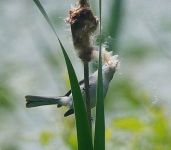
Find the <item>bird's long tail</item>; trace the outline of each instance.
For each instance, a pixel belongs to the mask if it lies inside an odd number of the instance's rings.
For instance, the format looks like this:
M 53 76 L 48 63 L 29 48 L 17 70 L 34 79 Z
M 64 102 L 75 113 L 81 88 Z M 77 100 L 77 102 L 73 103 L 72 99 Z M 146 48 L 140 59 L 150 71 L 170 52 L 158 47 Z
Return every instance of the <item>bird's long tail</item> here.
M 27 95 L 26 97 L 25 95 L 26 101 L 26 106 L 27 108 L 40 106 L 47 105 L 52 105 L 54 104 L 62 106 L 63 105 L 61 99 L 61 97 L 54 98 L 52 97 L 47 97 L 35 96 Z

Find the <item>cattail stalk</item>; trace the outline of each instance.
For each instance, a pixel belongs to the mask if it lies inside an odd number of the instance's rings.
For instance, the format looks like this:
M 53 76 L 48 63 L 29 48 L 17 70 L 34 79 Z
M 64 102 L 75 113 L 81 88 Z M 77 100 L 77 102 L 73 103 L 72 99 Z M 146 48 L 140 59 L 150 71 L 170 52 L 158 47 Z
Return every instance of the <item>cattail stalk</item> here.
M 92 33 L 96 30 L 98 25 L 98 21 L 97 17 L 94 16 L 90 7 L 88 0 L 78 0 L 78 5 L 70 10 L 69 13 L 69 17 L 67 20 L 67 22 L 71 25 L 71 29 L 73 41 L 74 46 L 77 51 L 78 55 L 82 61 L 84 65 L 84 78 L 85 88 L 86 106 L 87 112 L 89 125 L 91 130 L 92 130 L 91 119 L 91 107 L 89 89 L 89 62 L 91 61 L 93 50 L 94 49 L 92 45 L 91 46 L 91 42 L 90 38 Z
M 85 86 L 84 84 L 85 88 L 85 92 L 86 100 L 86 105 L 88 120 L 91 132 L 92 134 L 92 128 L 91 117 L 92 119 L 91 114 L 91 104 L 90 100 L 89 85 L 89 62 L 88 61 L 84 61 L 84 82 Z

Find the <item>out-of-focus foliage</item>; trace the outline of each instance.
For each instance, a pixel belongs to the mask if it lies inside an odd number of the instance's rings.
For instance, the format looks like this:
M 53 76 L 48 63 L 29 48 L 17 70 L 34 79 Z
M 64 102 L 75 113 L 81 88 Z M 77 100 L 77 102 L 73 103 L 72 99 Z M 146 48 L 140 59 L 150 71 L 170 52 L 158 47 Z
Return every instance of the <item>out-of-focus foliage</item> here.
M 146 111 L 140 112 L 146 114 L 146 116 L 145 117 L 141 115 L 133 115 L 135 114 L 129 115 L 125 115 L 121 117 L 116 117 L 116 118 L 112 120 L 111 127 L 113 130 L 113 138 L 110 140 L 113 141 L 113 146 L 117 146 L 117 148 L 122 148 L 124 144 L 125 146 L 126 144 L 129 149 L 150 149 L 148 150 L 157 149 L 161 150 L 164 149 L 169 150 L 170 146 L 171 146 L 170 142 L 169 142 L 171 138 L 170 129 L 168 125 L 168 122 L 165 116 L 164 112 L 161 107 L 155 106 L 151 106 L 153 107 Z M 126 138 L 128 140 L 123 140 Z M 123 145 L 120 144 L 122 143 Z
M 12 106 L 11 97 L 8 95 L 10 95 L 10 91 L 8 91 L 8 88 L 4 87 L 6 86 L 0 85 L 3 87 L 0 87 L 0 107 L 3 108 L 11 108 Z
M 102 19 L 103 43 L 107 48 L 114 44 L 114 52 L 118 52 L 121 62 L 121 64 L 111 83 L 105 102 L 106 130 L 106 149 L 111 150 L 115 149 L 120 150 L 124 149 L 129 150 L 170 150 L 171 144 L 171 120 L 170 113 L 171 107 L 170 98 L 170 84 L 171 80 L 170 63 L 170 55 L 171 23 L 170 18 L 171 8 L 171 4 L 170 0 L 166 0 L 162 2 L 158 0 L 144 1 L 130 0 L 122 1 L 120 18 L 120 22 L 117 30 L 117 34 L 112 35 L 109 31 L 109 27 L 114 30 L 112 20 L 116 20 L 114 17 L 110 20 L 113 10 L 115 1 L 107 0 L 103 2 L 103 10 Z M 24 96 L 30 94 L 52 96 L 62 96 L 69 88 L 67 73 L 62 54 L 56 44 L 55 38 L 47 28 L 47 25 L 31 1 L 23 1 L 15 0 L 11 2 L 10 0 L 0 0 L 0 14 L 1 18 L 0 29 L 0 97 L 0 149 L 5 150 L 54 150 L 58 149 L 65 150 L 71 149 L 76 150 L 76 132 L 74 128 L 75 124 L 72 116 L 68 118 L 63 118 L 63 114 L 67 109 L 57 109 L 56 106 L 48 106 L 32 109 L 25 109 L 25 103 Z M 82 79 L 82 73 L 83 69 L 73 50 L 72 39 L 69 26 L 63 22 L 71 5 L 75 3 L 67 1 L 59 0 L 60 8 L 55 0 L 42 1 L 58 31 L 62 41 L 64 43 L 80 79 Z M 95 2 L 95 10 L 97 6 Z
M 0 109 L 4 109 L 8 111 L 11 109 L 12 110 L 14 106 L 14 99 L 13 101 L 14 96 L 10 89 L 9 85 L 7 85 L 8 81 L 7 83 L 8 79 L 6 78 L 10 77 L 6 74 L 0 74 Z
M 48 131 L 42 131 L 40 134 L 40 135 L 39 139 L 41 144 L 43 145 L 47 145 L 51 143 L 50 142 L 54 139 L 54 134 Z

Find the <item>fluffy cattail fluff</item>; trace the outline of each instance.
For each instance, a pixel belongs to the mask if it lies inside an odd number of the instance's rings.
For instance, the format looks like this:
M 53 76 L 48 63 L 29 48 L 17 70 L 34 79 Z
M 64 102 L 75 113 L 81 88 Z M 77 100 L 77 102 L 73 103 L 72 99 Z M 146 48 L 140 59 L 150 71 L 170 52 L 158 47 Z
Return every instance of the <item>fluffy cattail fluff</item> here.
M 69 12 L 69 17 L 67 20 L 68 23 L 70 23 L 74 47 L 75 47 L 77 51 L 80 58 L 81 59 L 84 61 L 90 61 L 93 49 L 90 39 L 91 34 L 96 30 L 98 25 L 98 21 L 97 17 L 94 16 L 89 6 L 87 5 L 82 5 L 80 4 L 79 6 L 72 8 Z
M 103 64 L 108 63 L 109 64 L 111 59 L 113 56 L 113 52 L 111 51 L 109 52 L 105 50 L 107 49 L 103 48 L 102 47 L 102 52 L 101 56 L 102 58 L 102 62 Z M 91 59 L 98 60 L 99 56 L 99 51 L 97 50 L 93 50 L 92 55 L 91 57 L 93 58 Z

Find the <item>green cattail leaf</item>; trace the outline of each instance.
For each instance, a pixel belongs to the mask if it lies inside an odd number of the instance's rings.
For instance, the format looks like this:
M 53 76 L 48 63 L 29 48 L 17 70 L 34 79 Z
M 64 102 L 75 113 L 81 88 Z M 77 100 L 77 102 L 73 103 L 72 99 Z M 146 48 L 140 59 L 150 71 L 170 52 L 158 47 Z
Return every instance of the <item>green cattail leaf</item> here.
M 94 150 L 105 150 L 105 123 L 104 108 L 104 104 L 103 87 L 103 81 L 102 70 L 102 66 L 101 49 L 101 42 L 100 40 L 99 54 L 99 58 L 98 75 L 98 80 L 96 102 L 97 102 L 96 107 L 96 114 L 95 131 L 94 146 Z M 101 0 L 99 0 L 99 9 L 100 15 L 99 13 L 100 19 L 100 37 L 101 35 Z
M 73 98 L 74 108 L 76 121 L 77 135 L 78 146 L 78 150 L 93 150 L 92 140 L 90 130 L 90 128 L 88 124 L 88 119 L 86 113 L 85 105 L 84 102 L 79 85 L 74 69 L 70 60 L 63 45 L 58 36 L 55 29 L 52 24 L 46 12 L 42 6 L 39 0 L 33 0 L 41 12 L 52 29 L 56 36 L 62 50 L 65 60 L 68 71 L 71 87 Z
M 111 13 L 109 15 L 109 22 L 107 24 L 107 29 L 106 27 L 107 36 L 108 34 L 111 38 L 109 42 L 109 50 L 114 51 L 116 54 L 116 52 L 118 48 L 118 41 L 119 31 L 121 24 L 121 22 L 123 17 L 122 13 L 123 15 L 123 11 L 124 1 L 122 0 L 113 0 L 112 3 Z

